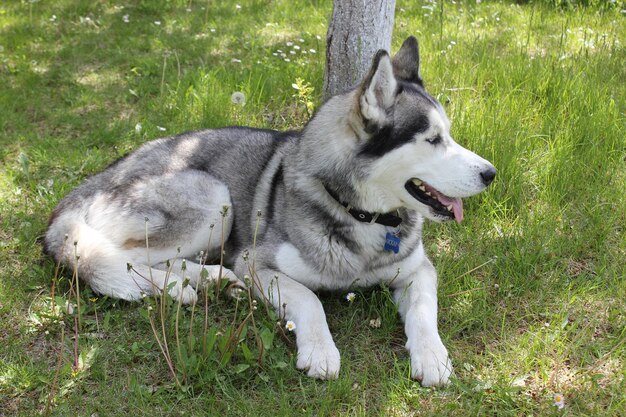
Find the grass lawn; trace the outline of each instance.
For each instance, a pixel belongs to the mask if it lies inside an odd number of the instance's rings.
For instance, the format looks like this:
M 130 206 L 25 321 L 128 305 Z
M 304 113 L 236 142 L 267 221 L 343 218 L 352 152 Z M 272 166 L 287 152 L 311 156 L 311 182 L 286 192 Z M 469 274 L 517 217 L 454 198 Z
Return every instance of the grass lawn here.
M 23 415 L 94 416 L 142 415 L 302 416 L 430 416 L 611 416 L 626 415 L 626 5 L 623 1 L 448 1 L 444 2 L 397 0 L 393 50 L 411 33 L 420 39 L 423 79 L 447 110 L 456 140 L 490 160 L 498 169 L 497 181 L 483 194 L 466 200 L 466 219 L 462 224 L 426 225 L 425 245 L 440 275 L 440 331 L 457 372 L 452 384 L 444 389 L 426 389 L 410 379 L 403 329 L 386 288 L 358 290 L 352 303 L 343 294 L 321 294 L 343 363 L 338 381 L 315 381 L 296 370 L 292 335 L 277 330 L 274 317 L 259 306 L 250 322 L 251 303 L 209 296 L 209 313 L 160 302 L 129 303 L 96 296 L 82 283 L 77 297 L 71 270 L 60 270 L 42 254 L 40 243 L 49 214 L 61 198 L 84 179 L 150 139 L 190 130 L 238 124 L 280 129 L 299 128 L 307 121 L 307 105 L 319 105 L 323 75 L 327 21 L 333 8 L 331 0 L 252 0 L 30 1 L 7 0 L 0 5 L 0 416 Z M 168 338 L 173 374 L 161 349 L 164 333 Z M 236 90 L 246 95 L 245 106 L 230 101 Z M 205 334 L 215 343 L 211 349 L 197 346 Z M 554 406 L 556 392 L 564 395 L 564 408 Z

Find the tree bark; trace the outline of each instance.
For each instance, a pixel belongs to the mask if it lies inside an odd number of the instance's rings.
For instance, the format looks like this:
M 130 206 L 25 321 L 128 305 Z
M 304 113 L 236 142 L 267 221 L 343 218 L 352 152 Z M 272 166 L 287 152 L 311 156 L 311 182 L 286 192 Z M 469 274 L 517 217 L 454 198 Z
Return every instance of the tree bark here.
M 334 0 L 333 12 L 327 35 L 326 65 L 324 83 L 324 95 L 325 99 L 354 87 L 358 82 L 362 80 L 369 69 L 373 57 L 377 50 L 382 49 L 390 51 L 395 9 L 395 0 Z

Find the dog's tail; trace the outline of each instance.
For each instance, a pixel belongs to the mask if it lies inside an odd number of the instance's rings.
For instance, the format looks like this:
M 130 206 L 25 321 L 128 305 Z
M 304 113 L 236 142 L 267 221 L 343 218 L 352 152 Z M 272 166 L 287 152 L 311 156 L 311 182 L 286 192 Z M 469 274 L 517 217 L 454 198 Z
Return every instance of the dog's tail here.
M 69 266 L 73 273 L 77 273 L 80 278 L 88 283 L 95 292 L 128 300 L 136 300 L 141 298 L 145 285 L 136 282 L 130 274 L 126 264 L 124 251 L 104 234 L 88 224 L 84 215 L 78 210 L 61 211 L 57 209 L 51 217 L 44 240 L 44 252 L 53 257 L 56 262 Z

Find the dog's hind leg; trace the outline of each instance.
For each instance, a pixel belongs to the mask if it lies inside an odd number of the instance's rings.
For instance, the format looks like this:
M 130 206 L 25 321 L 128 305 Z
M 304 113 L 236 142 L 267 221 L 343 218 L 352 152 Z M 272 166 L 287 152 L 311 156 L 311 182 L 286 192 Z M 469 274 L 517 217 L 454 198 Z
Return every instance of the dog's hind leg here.
M 107 236 L 83 222 L 61 217 L 55 221 L 55 228 L 67 231 L 66 235 L 58 244 L 49 233 L 48 240 L 49 250 L 54 250 L 53 254 L 57 260 L 67 264 L 77 273 L 78 277 L 87 282 L 91 287 L 97 293 L 127 300 L 137 300 L 147 295 L 158 294 L 171 283 L 175 283 L 169 292 L 172 297 L 179 299 L 184 303 L 194 303 L 197 297 L 192 287 L 183 288 L 183 280 L 176 275 L 156 269 L 144 264 L 144 260 L 134 254 L 119 248 L 119 246 L 109 240 Z M 63 227 L 63 223 L 70 222 Z M 54 244 L 54 248 L 49 248 Z
M 157 268 L 144 265 L 133 265 L 128 268 L 129 277 L 135 286 L 140 289 L 141 296 L 155 294 L 160 295 L 161 291 L 167 288 L 169 295 L 185 304 L 194 304 L 197 300 L 197 294 L 195 290 L 183 276 L 172 273 L 169 271 L 164 271 Z
M 193 285 L 183 286 L 183 277 L 158 267 L 169 260 L 192 257 L 200 251 L 214 252 L 220 248 L 220 236 L 228 237 L 232 224 L 232 218 L 222 214 L 231 203 L 228 189 L 224 184 L 207 174 L 199 171 L 186 171 L 159 177 L 137 180 L 129 186 L 124 195 L 116 194 L 111 191 L 103 191 L 78 201 L 75 197 L 70 203 L 60 205 L 52 219 L 46 235 L 46 250 L 58 260 L 76 268 L 80 277 L 90 284 L 95 292 L 129 300 L 140 299 L 143 295 L 159 293 L 174 282 L 169 294 L 187 303 L 193 302 L 197 298 Z
M 177 259 L 172 261 L 161 263 L 154 266 L 154 268 L 164 271 L 168 271 L 176 275 L 189 280 L 190 285 L 197 289 L 201 287 L 217 281 L 221 279 L 228 280 L 230 283 L 243 288 L 246 285 L 238 279 L 234 272 L 227 268 L 219 265 L 203 265 L 187 260 Z

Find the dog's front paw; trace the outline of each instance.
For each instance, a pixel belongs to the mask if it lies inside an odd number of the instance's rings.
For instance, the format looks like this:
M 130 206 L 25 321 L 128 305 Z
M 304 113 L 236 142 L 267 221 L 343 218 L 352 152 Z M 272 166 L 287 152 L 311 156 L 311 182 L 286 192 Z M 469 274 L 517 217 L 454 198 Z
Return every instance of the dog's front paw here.
M 416 345 L 407 344 L 410 353 L 411 361 L 411 377 L 420 381 L 422 385 L 426 387 L 435 386 L 443 386 L 449 383 L 449 379 L 452 373 L 452 365 L 447 350 L 437 335 L 437 338 L 425 338 L 416 343 Z
M 308 376 L 319 379 L 337 379 L 340 367 L 340 354 L 332 339 L 328 341 L 310 340 L 298 343 L 297 364 L 297 369 L 308 370 Z

